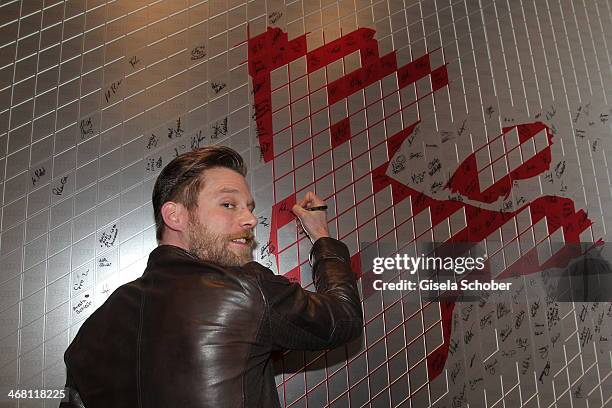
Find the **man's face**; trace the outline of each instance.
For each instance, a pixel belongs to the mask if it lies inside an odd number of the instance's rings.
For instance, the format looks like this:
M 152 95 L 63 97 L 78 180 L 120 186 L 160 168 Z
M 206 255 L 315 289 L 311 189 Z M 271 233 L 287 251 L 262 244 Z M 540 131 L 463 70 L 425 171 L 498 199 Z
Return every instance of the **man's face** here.
M 253 260 L 252 252 L 256 245 L 253 232 L 257 219 L 253 214 L 254 203 L 248 186 L 244 177 L 231 169 L 223 168 L 206 169 L 204 185 L 198 196 L 198 207 L 191 212 L 189 227 L 187 231 L 189 242 L 189 252 L 200 259 L 217 263 L 227 266 L 240 266 Z

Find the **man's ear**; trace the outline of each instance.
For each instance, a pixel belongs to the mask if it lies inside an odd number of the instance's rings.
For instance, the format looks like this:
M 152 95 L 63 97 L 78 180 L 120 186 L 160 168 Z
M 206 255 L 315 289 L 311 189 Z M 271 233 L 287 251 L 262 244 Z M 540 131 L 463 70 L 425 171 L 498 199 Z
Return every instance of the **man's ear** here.
M 186 209 L 182 204 L 171 201 L 167 201 L 162 205 L 161 210 L 162 217 L 166 226 L 172 230 L 177 231 L 183 231 L 186 229 L 188 221 L 187 213 Z

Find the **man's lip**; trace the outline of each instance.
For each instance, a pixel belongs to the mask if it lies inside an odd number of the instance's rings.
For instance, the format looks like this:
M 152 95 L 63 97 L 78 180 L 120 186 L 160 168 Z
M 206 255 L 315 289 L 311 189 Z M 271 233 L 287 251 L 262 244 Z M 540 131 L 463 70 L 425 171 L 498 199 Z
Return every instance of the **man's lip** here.
M 245 239 L 249 241 L 252 241 L 254 238 L 254 236 L 238 236 L 240 237 L 235 237 L 228 239 L 231 241 L 239 239 Z
M 244 246 L 249 246 L 250 248 L 252 240 L 248 239 L 247 241 L 243 243 L 241 242 L 237 242 L 233 240 L 230 240 L 229 242 L 234 244 Z

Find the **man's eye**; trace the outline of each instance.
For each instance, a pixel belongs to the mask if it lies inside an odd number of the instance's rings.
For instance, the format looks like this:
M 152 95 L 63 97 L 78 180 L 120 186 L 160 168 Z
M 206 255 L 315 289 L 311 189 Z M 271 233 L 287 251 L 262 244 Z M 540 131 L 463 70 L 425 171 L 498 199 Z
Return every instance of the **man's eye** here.
M 234 208 L 235 206 L 234 204 L 230 203 L 224 203 L 221 205 L 227 208 Z

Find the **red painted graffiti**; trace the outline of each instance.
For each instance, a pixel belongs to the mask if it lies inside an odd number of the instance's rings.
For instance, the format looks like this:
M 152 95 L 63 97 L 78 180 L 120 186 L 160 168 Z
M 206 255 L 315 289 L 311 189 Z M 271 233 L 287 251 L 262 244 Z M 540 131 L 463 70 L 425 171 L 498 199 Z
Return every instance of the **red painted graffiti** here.
M 290 209 L 303 192 L 330 178 L 334 180 L 332 193 L 324 198 L 338 201 L 342 192 L 365 180 L 372 186 L 371 195 L 356 197 L 354 204 L 336 213 L 336 220 L 385 189 L 390 189 L 394 207 L 410 197 L 413 217 L 426 210 L 430 211 L 432 228 L 459 211 L 465 211 L 465 227 L 452 235 L 447 242 L 480 242 L 524 210 L 529 211 L 533 225 L 545 217 L 549 235 L 561 229 L 565 243 L 575 243 L 591 223 L 584 211 L 576 211 L 571 199 L 552 196 L 544 196 L 516 208 L 497 211 L 485 209 L 457 200 L 438 200 L 399 182 L 388 175 L 391 161 L 382 162 L 371 159 L 386 155 L 390 160 L 406 140 L 423 136 L 414 134 L 419 120 L 390 136 L 385 135 L 384 121 L 395 115 L 400 114 L 449 85 L 446 65 L 432 67 L 432 52 L 418 57 L 406 65 L 398 66 L 396 51 L 380 56 L 374 30 L 361 28 L 308 52 L 306 34 L 289 41 L 287 33 L 275 27 L 248 40 L 248 66 L 253 88 L 255 117 L 260 151 L 264 162 L 273 162 L 274 194 L 269 247 L 277 265 L 286 265 L 284 275 L 299 283 L 301 266 L 298 260 L 300 235 L 295 231 L 295 241 L 279 245 L 279 231 L 295 220 Z M 480 186 L 479 173 L 489 168 L 479 169 L 476 158 L 477 151 L 468 156 L 458 167 L 444 187 L 451 192 L 481 203 L 493 203 L 500 197 L 508 197 L 515 180 L 530 178 L 548 170 L 551 162 L 552 135 L 545 124 L 537 122 L 505 128 L 498 138 L 504 141 L 507 153 L 545 132 L 547 146 L 489 186 Z M 388 95 L 374 101 L 366 101 L 364 107 L 332 122 L 331 107 L 389 76 L 396 78 L 397 92 L 412 85 L 416 92 L 416 100 L 405 103 L 396 111 L 384 111 L 383 118 L 369 116 L 371 109 Z M 430 380 L 441 373 L 447 358 L 454 302 L 441 302 L 444 344 L 427 357 Z M 537 272 L 551 263 L 561 266 L 562 251 L 540 265 L 535 249 L 510 266 L 502 275 Z M 344 64 L 343 59 L 357 51 L 359 56 L 360 67 L 329 81 L 327 70 L 334 64 Z M 375 214 L 367 219 L 356 218 L 355 226 L 347 231 L 338 231 L 340 240 L 356 234 L 358 242 L 373 241 L 373 236 L 361 237 L 359 229 L 376 218 Z M 324 72 L 325 82 L 316 89 L 310 89 L 310 79 L 307 91 L 297 91 L 300 80 Z M 351 260 L 355 271 L 361 276 L 369 270 L 361 261 L 361 249 L 352 254 Z M 310 168 L 311 180 L 305 184 L 296 182 L 296 173 Z M 300 103 L 308 106 L 306 115 L 298 115 L 296 106 Z M 352 126 L 362 114 L 366 116 L 366 126 Z M 428 92 L 419 92 L 421 81 L 429 81 Z M 322 94 L 326 99 L 323 105 L 311 102 Z M 507 140 L 518 134 L 517 146 L 510 146 Z M 287 91 L 289 102 L 274 96 Z M 279 84 L 274 78 L 277 72 L 286 79 Z M 329 167 L 318 166 L 331 156 Z M 350 170 L 350 181 L 344 181 L 345 170 Z M 376 163 L 376 168 L 364 169 L 364 164 Z M 302 63 L 302 69 L 292 68 L 292 63 Z M 393 231 L 378 235 L 377 241 Z M 289 165 L 279 166 L 288 160 Z

